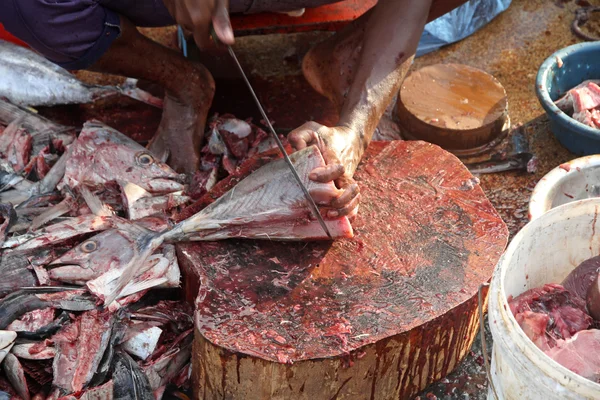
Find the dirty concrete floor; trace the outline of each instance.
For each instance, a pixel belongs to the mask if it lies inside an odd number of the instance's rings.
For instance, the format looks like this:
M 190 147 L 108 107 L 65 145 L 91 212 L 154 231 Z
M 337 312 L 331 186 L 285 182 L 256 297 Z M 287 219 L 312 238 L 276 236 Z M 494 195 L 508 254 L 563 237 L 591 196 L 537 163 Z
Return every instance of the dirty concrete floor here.
M 435 63 L 461 63 L 480 68 L 495 76 L 504 86 L 508 94 L 510 115 L 513 125 L 521 123 L 539 162 L 537 172 L 530 174 L 522 172 L 510 172 L 481 176 L 481 185 L 508 226 L 512 236 L 527 222 L 527 205 L 531 191 L 542 176 L 561 163 L 575 158 L 555 140 L 549 129 L 548 121 L 535 95 L 534 82 L 539 65 L 556 50 L 580 41 L 570 30 L 575 10 L 582 5 L 600 5 L 600 1 L 562 0 L 514 0 L 510 8 L 482 30 L 463 41 L 416 60 L 413 69 Z M 314 32 L 310 33 L 239 38 L 235 47 L 259 94 L 270 117 L 275 120 L 275 127 L 284 133 L 311 119 L 327 124 L 335 124 L 337 115 L 329 102 L 312 91 L 301 75 L 300 66 L 302 55 L 314 44 L 330 33 Z M 254 117 L 256 122 L 260 119 L 247 91 L 225 53 L 212 52 L 210 56 L 191 55 L 201 58 L 217 75 L 217 92 L 212 111 L 232 113 L 241 118 Z M 485 399 L 488 394 L 479 341 L 477 339 L 471 354 L 453 374 L 423 392 L 419 399 Z M 103 110 L 103 115 L 114 124 L 138 135 L 137 139 L 144 140 L 156 127 L 159 121 L 155 113 L 127 128 L 127 112 L 135 114 L 136 104 L 127 102 L 117 110 Z M 144 30 L 146 34 L 170 46 L 175 46 L 174 29 Z M 98 116 L 99 106 L 81 106 L 85 117 Z M 86 80 L 99 80 L 97 75 L 82 74 Z M 488 331 L 488 341 L 491 345 L 491 338 Z

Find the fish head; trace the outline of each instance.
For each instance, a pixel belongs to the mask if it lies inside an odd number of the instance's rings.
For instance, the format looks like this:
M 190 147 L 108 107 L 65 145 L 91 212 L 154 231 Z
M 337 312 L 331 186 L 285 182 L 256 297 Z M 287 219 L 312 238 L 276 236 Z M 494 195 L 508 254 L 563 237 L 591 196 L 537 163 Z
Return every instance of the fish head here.
M 76 143 L 76 148 L 68 162 L 66 175 L 70 184 L 85 183 L 91 186 L 101 185 L 113 181 L 124 181 L 134 183 L 150 193 L 167 193 L 180 191 L 184 189 L 183 181 L 185 177 L 177 173 L 148 150 L 133 140 L 116 130 L 97 122 L 87 122 Z
M 68 283 L 77 284 L 83 284 L 89 280 L 96 278 L 110 269 L 111 267 L 124 264 L 130 261 L 134 256 L 134 248 L 130 238 L 122 231 L 115 229 L 111 229 L 98 234 L 84 241 L 60 257 L 49 264 L 49 274 L 52 279 Z

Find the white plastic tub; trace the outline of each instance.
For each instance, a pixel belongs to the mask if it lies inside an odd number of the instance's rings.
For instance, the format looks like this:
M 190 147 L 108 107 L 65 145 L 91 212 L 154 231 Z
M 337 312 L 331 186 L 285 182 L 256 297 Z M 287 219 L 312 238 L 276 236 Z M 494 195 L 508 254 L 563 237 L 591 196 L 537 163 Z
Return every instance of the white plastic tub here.
M 548 357 L 529 340 L 518 325 L 509 308 L 507 300 L 509 295 L 517 296 L 527 290 L 549 283 L 560 283 L 579 263 L 600 253 L 600 204 L 600 199 L 594 198 L 574 202 L 554 208 L 529 223 L 515 236 L 495 269 L 489 293 L 489 322 L 494 341 L 491 370 L 491 378 L 500 400 L 533 400 L 600 399 L 600 385 L 581 377 L 563 367 Z M 487 399 L 494 400 L 491 389 Z
M 560 165 L 553 169 L 540 180 L 536 186 L 531 196 L 529 204 L 529 216 L 530 220 L 534 220 L 548 211 L 553 208 L 571 202 L 588 198 L 597 197 L 600 195 L 600 154 L 575 159 Z

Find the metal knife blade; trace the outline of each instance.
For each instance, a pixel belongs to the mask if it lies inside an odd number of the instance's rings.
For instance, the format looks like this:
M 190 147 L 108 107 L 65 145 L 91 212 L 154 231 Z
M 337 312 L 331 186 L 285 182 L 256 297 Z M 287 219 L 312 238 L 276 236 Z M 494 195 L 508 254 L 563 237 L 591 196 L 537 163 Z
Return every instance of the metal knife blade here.
M 295 179 L 301 188 L 306 198 L 309 207 L 323 229 L 329 238 L 329 239 L 334 240 L 329 230 L 308 190 L 303 183 L 287 154 L 284 147 L 274 129 L 261 104 L 248 79 L 231 46 L 227 46 L 229 53 L 236 64 L 247 86 L 251 93 L 258 108 L 281 152 Z

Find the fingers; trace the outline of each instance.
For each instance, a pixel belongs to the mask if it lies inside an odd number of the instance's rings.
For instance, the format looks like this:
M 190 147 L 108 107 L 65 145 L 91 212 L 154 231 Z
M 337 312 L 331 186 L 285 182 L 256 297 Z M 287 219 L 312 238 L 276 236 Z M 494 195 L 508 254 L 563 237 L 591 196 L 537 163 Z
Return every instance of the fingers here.
M 307 147 L 316 142 L 317 138 L 316 132 L 300 128 L 288 134 L 288 141 L 292 147 L 296 150 L 301 150 Z
M 234 45 L 234 35 L 229 16 L 228 7 L 228 0 L 216 0 L 215 8 L 213 12 L 212 20 L 215 32 L 218 37 L 220 41 L 227 45 Z
M 312 188 L 309 193 L 317 205 L 329 207 L 334 200 L 341 196 L 344 192 L 336 188 L 328 187 L 330 188 L 322 187 L 317 188 Z
M 205 49 L 209 47 L 211 43 L 210 36 L 210 28 L 212 20 L 212 15 L 208 8 L 198 8 L 200 7 L 190 10 L 190 17 L 192 21 L 193 25 L 193 31 L 194 39 L 196 43 L 200 49 Z
M 309 175 L 309 179 L 316 182 L 325 183 L 337 180 L 343 176 L 345 172 L 345 168 L 341 164 L 337 163 L 335 164 L 327 165 L 323 167 L 320 167 L 313 169 Z
M 355 183 L 345 187 L 342 194 L 331 202 L 331 207 L 338 209 L 344 208 L 348 204 L 350 204 L 353 200 L 359 196 L 359 186 Z
M 317 133 L 323 126 L 313 121 L 311 121 L 304 124 L 290 133 L 287 138 L 289 142 L 295 150 L 301 150 L 311 145 L 319 143 L 319 138 Z
M 343 207 L 335 210 L 331 210 L 327 212 L 327 217 L 332 219 L 347 216 L 352 216 L 357 214 L 360 198 L 360 194 L 359 194 L 355 197 L 348 203 Z

